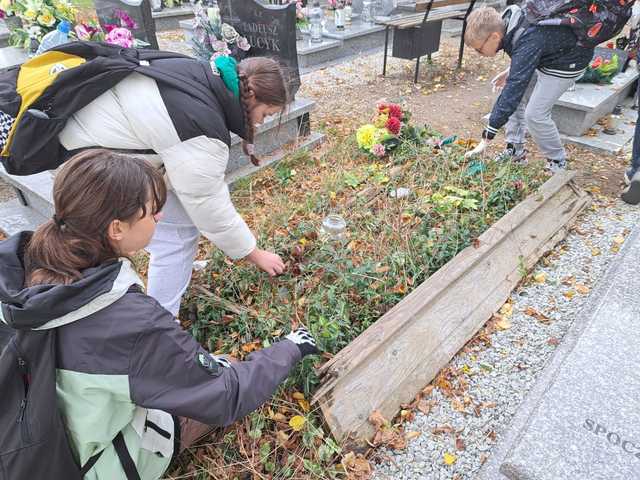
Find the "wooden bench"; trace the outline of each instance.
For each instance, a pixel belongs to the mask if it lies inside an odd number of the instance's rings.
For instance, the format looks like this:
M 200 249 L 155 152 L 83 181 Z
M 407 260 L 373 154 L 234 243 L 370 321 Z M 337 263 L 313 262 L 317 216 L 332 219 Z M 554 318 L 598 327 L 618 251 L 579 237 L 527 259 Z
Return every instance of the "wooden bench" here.
M 387 75 L 386 70 L 388 54 L 389 32 L 394 30 L 394 47 L 393 56 L 397 58 L 413 59 L 417 57 L 414 80 L 417 84 L 421 56 L 429 55 L 438 49 L 442 21 L 449 19 L 458 19 L 463 21 L 462 33 L 460 43 L 458 61 L 458 67 L 461 68 L 464 49 L 464 38 L 467 22 L 467 18 L 473 9 L 477 0 L 430 0 L 416 3 L 416 13 L 410 13 L 394 18 L 384 20 L 376 19 L 377 23 L 385 26 L 385 41 L 383 67 L 383 76 Z M 401 44 L 396 48 L 396 41 Z M 435 27 L 430 29 L 430 25 Z

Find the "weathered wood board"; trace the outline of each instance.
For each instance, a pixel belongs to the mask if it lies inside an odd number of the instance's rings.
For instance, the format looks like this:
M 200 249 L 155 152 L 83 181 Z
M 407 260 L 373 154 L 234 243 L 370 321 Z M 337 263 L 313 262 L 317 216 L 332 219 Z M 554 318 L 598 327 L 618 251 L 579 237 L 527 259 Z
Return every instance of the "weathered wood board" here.
M 378 410 L 387 418 L 395 417 L 402 403 L 409 403 L 438 373 L 507 299 L 520 280 L 522 266 L 531 267 L 566 234 L 575 217 L 591 202 L 588 196 L 573 183 L 575 172 L 562 172 L 553 176 L 538 191 L 519 204 L 478 238 L 479 245 L 466 248 L 341 351 L 321 368 L 324 383 L 314 397 L 335 437 L 340 440 L 350 437 L 363 441 L 375 433 L 367 420 L 372 411 Z

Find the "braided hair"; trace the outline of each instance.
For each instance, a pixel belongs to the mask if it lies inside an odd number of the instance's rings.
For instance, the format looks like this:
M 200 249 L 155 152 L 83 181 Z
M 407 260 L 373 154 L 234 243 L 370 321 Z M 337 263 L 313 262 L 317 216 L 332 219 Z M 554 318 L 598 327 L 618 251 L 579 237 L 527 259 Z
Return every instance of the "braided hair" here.
M 243 147 L 244 151 L 251 159 L 253 165 L 259 165 L 259 159 L 254 155 L 253 148 L 255 137 L 255 126 L 251 121 L 251 110 L 249 103 L 252 96 L 257 103 L 284 108 L 290 100 L 285 76 L 280 66 L 276 60 L 264 57 L 253 57 L 244 60 L 238 64 L 240 99 L 243 109 L 245 128 L 245 133 Z

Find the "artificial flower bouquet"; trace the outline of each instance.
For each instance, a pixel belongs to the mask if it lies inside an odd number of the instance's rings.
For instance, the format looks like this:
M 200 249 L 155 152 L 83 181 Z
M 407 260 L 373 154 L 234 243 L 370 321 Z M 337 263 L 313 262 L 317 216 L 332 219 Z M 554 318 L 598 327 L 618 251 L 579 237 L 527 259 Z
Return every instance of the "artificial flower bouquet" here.
M 140 48 L 149 46 L 149 43 L 142 40 L 134 38 L 133 31 L 138 28 L 138 24 L 126 11 L 119 9 L 114 9 L 111 20 L 102 27 L 97 22 L 93 21 L 77 24 L 74 28 L 74 33 L 78 40 L 87 41 L 101 41 L 127 48 Z
M 195 56 L 213 65 L 216 59 L 223 56 L 229 56 L 235 58 L 238 62 L 246 56 L 246 52 L 250 49 L 250 45 L 247 39 L 239 34 L 233 26 L 222 22 L 219 11 L 217 7 L 210 7 L 205 10 L 199 2 L 194 8 L 195 20 L 192 44 Z
M 20 19 L 22 25 L 11 29 L 10 41 L 11 45 L 29 49 L 32 39 L 39 43 L 46 34 L 56 29 L 59 22 L 64 20 L 73 25 L 76 19 L 77 9 L 69 2 L 65 0 L 3 0 L 0 4 L 0 8 L 3 17 L 14 15 Z
M 410 113 L 398 104 L 381 101 L 377 105 L 376 113 L 371 123 L 361 126 L 356 133 L 356 140 L 360 149 L 378 158 L 384 157 L 390 154 L 405 140 L 410 140 L 414 141 L 419 140 L 420 136 L 416 129 L 409 125 Z

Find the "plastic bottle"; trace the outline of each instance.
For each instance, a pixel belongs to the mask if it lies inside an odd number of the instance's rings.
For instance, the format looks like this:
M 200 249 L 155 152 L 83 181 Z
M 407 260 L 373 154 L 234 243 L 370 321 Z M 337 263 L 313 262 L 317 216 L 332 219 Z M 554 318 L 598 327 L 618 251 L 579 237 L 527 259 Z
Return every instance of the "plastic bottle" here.
M 69 40 L 68 35 L 71 27 L 69 22 L 64 20 L 60 22 L 55 30 L 48 33 L 44 36 L 36 52 L 36 55 L 39 55 L 50 49 L 62 44 L 67 43 Z
M 322 43 L 322 35 L 323 27 L 322 23 L 323 17 L 323 12 L 320 6 L 319 0 L 315 0 L 312 7 L 309 12 L 310 30 L 310 39 L 311 43 Z

